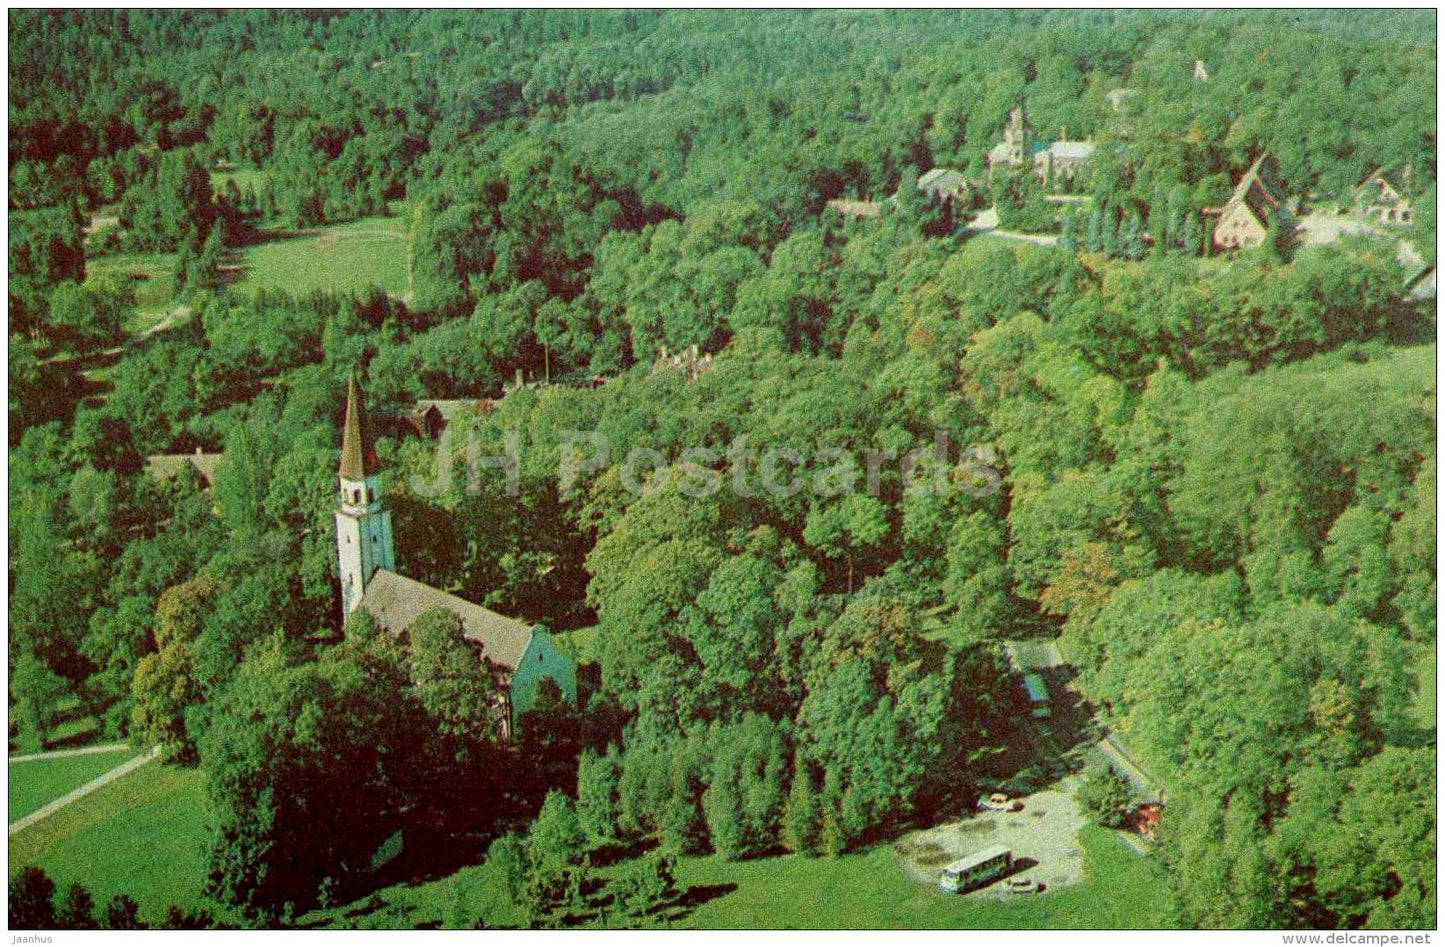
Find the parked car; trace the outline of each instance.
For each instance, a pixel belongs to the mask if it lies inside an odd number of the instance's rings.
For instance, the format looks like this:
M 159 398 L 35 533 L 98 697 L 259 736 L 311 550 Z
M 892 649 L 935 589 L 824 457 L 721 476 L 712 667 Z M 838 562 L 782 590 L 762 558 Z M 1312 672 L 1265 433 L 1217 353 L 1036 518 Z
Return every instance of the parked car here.
M 1030 878 L 1017 877 L 1005 880 L 1004 889 L 1007 893 L 1016 894 L 1037 893 L 1040 889 L 1039 884 L 1034 880 Z
M 1019 799 L 1011 799 L 1006 793 L 996 792 L 979 800 L 978 809 L 986 811 L 1015 812 L 1023 810 L 1025 804 Z

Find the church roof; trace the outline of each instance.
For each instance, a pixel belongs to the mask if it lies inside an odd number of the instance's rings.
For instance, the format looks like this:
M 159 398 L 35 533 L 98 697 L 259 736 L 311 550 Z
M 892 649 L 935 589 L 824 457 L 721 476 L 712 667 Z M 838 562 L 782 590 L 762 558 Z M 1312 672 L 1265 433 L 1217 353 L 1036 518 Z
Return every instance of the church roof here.
M 440 608 L 450 611 L 460 619 L 465 638 L 482 646 L 483 654 L 495 664 L 510 669 L 518 667 L 532 640 L 535 625 L 502 616 L 486 608 L 444 591 L 386 570 L 378 570 L 366 585 L 361 605 L 376 621 L 381 628 L 391 633 L 400 633 L 425 612 Z
M 365 480 L 369 472 L 373 471 L 377 462 L 369 422 L 365 411 L 362 393 L 354 375 L 349 380 L 340 469 L 340 476 L 345 479 L 359 481 Z

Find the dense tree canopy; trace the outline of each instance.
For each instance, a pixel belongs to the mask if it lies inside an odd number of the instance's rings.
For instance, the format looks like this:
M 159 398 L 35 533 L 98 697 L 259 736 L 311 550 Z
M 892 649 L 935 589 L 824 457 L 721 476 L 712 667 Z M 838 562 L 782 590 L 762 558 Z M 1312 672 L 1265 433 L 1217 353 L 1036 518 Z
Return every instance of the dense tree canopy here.
M 508 899 L 525 923 L 560 923 L 596 884 L 589 859 L 659 844 L 608 882 L 616 910 L 639 920 L 676 892 L 675 855 L 839 854 L 958 811 L 1007 770 L 1026 717 L 999 641 L 1057 637 L 1100 721 L 1125 733 L 1171 794 L 1159 837 L 1179 923 L 1200 926 L 1434 926 L 1434 719 L 1420 714 L 1416 670 L 1435 648 L 1434 305 L 1407 298 L 1405 240 L 1434 260 L 1435 25 L 1427 13 L 1071 11 L 153 11 L 13 11 L 10 21 L 10 701 L 14 741 L 39 749 L 76 713 L 205 771 L 212 805 L 207 890 L 271 924 L 361 878 L 394 830 L 461 838 L 516 877 Z M 344 380 L 357 371 L 384 422 L 377 448 L 402 573 L 549 628 L 584 664 L 581 713 L 548 701 L 519 752 L 500 741 L 498 683 L 447 612 L 428 613 L 395 638 L 339 611 L 332 516 Z M 1365 173 L 1382 168 L 1410 179 L 1418 224 L 1329 244 L 1211 252 L 1209 224 L 1242 173 L 1267 152 L 1300 210 L 1347 205 Z M 404 235 L 407 291 L 289 294 L 237 286 L 240 249 L 383 214 Z M 1029 173 L 988 175 L 986 155 L 1021 102 L 1041 137 L 1090 138 L 1097 156 L 1061 199 Z M 93 906 L 28 871 L 12 880 L 12 917 L 102 922 Z M 150 279 L 122 264 L 154 254 L 172 279 L 160 331 L 132 335 Z M 441 442 L 408 436 L 398 419 L 421 398 L 458 399 Z M 963 213 L 916 190 L 935 165 L 965 174 L 978 201 Z M 988 202 L 1007 228 L 1059 232 L 1050 246 L 974 233 L 966 218 Z M 1103 820 L 1117 822 L 1123 787 L 1101 773 L 1088 793 Z M 220 461 L 164 477 L 150 458 L 199 452 Z M 827 203 L 876 200 L 877 216 L 846 220 Z M 110 927 L 140 924 L 128 898 L 104 914 Z M 469 456 L 515 461 L 469 472 Z

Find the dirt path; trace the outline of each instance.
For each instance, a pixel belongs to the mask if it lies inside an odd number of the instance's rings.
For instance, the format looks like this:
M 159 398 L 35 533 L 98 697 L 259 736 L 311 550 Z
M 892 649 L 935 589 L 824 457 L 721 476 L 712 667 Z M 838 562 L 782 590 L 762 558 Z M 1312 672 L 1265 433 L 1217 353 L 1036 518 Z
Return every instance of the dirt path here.
M 982 211 L 970 222 L 965 231 L 969 235 L 991 234 L 997 237 L 1040 245 L 1056 245 L 1059 237 L 1055 235 L 1030 234 L 998 229 L 998 216 L 995 208 L 991 207 Z
M 8 763 L 19 763 L 63 758 L 119 751 L 129 748 L 129 744 L 123 743 L 112 744 L 46 752 L 8 757 Z
M 190 305 L 181 304 L 174 307 L 156 324 L 132 335 L 119 345 L 82 355 L 56 355 L 39 363 L 45 366 L 66 366 L 81 369 L 107 363 L 107 361 L 119 358 L 127 348 L 134 347 L 159 334 L 169 330 L 190 317 L 194 311 Z
M 160 747 L 156 747 L 148 752 L 134 758 L 44 806 L 38 810 L 10 824 L 8 828 L 8 836 L 14 836 L 65 807 L 97 790 L 107 784 L 126 775 L 158 757 L 160 752 Z

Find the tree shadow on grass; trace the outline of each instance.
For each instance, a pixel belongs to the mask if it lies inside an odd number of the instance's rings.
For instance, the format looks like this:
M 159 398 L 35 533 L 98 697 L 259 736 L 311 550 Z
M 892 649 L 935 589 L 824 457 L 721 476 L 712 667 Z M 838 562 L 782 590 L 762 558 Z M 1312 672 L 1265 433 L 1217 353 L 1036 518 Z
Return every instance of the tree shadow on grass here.
M 46 750 L 60 750 L 85 747 L 95 742 L 99 736 L 98 730 L 92 726 L 81 730 L 67 736 L 46 741 Z
M 702 905 L 733 892 L 739 886 L 735 883 L 730 882 L 721 884 L 692 886 L 682 891 L 670 901 L 665 902 L 654 909 L 651 915 L 667 923 L 676 923 L 689 917 Z

